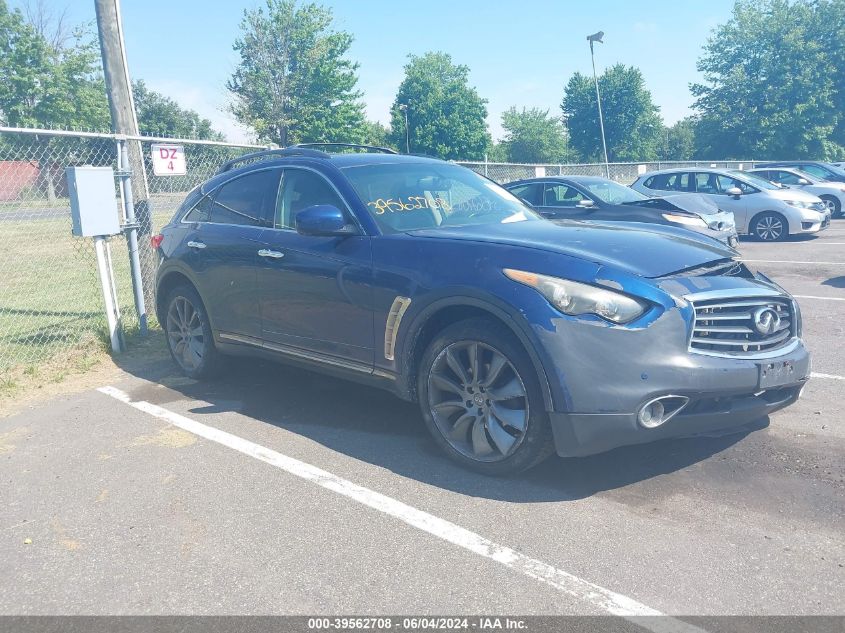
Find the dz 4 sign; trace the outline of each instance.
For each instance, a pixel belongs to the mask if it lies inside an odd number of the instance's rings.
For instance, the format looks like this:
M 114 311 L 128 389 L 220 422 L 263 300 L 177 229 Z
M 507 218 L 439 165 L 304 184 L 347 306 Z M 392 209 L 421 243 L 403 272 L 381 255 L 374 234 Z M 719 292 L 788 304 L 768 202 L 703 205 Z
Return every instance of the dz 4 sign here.
M 184 147 L 179 145 L 163 144 L 151 144 L 151 154 L 153 166 L 153 172 L 156 176 L 179 175 L 186 175 L 186 161 Z

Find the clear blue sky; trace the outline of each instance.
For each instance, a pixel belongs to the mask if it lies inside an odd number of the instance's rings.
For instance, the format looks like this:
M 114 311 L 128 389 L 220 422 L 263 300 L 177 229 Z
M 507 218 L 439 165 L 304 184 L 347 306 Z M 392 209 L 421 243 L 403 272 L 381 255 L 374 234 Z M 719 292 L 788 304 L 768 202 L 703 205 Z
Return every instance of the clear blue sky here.
M 409 53 L 420 54 L 431 49 L 449 52 L 455 61 L 469 66 L 471 82 L 488 102 L 488 123 L 495 138 L 501 134 L 500 114 L 511 105 L 548 108 L 558 114 L 564 84 L 573 72 L 591 73 L 587 34 L 603 29 L 606 43 L 597 46 L 597 71 L 616 62 L 639 66 L 667 124 L 687 116 L 692 99 L 687 85 L 698 78 L 695 63 L 711 30 L 729 18 L 734 0 L 709 0 L 705 2 L 605 0 L 526 0 L 507 2 L 488 0 L 319 0 L 334 10 L 336 27 L 351 32 L 356 39 L 348 55 L 359 62 L 359 87 L 363 91 L 369 118 L 385 122 Z M 231 44 L 236 39 L 244 9 L 263 4 L 263 0 L 121 0 L 127 52 L 132 78 L 145 80 L 148 85 L 207 117 L 233 141 L 247 136 L 225 112 L 228 96 L 224 85 L 238 61 Z M 51 0 L 54 7 L 68 6 L 71 18 L 77 22 L 94 21 L 94 0 Z

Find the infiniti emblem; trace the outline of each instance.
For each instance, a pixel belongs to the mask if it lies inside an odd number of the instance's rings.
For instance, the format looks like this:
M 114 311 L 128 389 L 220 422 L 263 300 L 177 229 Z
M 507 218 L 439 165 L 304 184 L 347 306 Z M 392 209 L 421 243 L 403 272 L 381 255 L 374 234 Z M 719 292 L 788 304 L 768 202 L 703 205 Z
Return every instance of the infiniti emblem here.
M 754 327 L 760 335 L 767 336 L 772 334 L 778 329 L 781 320 L 779 314 L 773 309 L 769 307 L 765 307 L 757 309 L 753 312 L 752 316 Z

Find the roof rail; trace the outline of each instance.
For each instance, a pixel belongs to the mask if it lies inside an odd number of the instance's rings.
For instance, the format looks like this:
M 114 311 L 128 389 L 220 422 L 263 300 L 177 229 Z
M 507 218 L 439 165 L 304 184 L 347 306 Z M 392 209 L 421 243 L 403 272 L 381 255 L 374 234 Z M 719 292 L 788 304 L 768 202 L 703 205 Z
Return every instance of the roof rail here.
M 392 149 L 384 147 L 363 144 L 345 143 L 313 142 L 315 143 L 300 143 L 291 147 L 306 148 L 339 147 L 344 148 L 364 149 L 375 153 L 398 154 L 398 152 Z
M 300 146 L 292 146 L 284 148 L 264 150 L 243 155 L 225 162 L 219 168 L 218 173 L 222 173 L 231 170 L 237 165 L 244 162 L 268 156 L 277 156 L 281 157 L 290 156 L 302 156 L 318 158 L 330 158 L 329 154 L 318 150 Z

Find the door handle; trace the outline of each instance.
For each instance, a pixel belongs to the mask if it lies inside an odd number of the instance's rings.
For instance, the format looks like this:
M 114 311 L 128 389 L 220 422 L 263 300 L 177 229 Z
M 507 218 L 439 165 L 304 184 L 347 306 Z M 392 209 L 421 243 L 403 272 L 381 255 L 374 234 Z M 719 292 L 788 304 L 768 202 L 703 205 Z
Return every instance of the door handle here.
M 284 255 L 282 252 L 265 249 L 258 250 L 258 255 L 262 257 L 266 257 L 276 259 L 280 259 L 284 257 Z
M 199 249 L 204 249 L 206 248 L 206 244 L 202 242 L 191 241 L 188 241 L 186 245 L 190 248 Z

